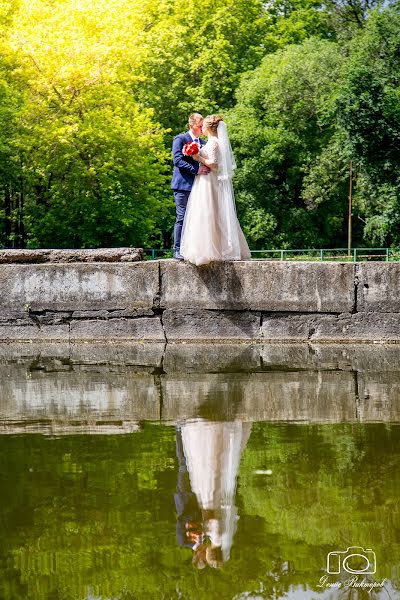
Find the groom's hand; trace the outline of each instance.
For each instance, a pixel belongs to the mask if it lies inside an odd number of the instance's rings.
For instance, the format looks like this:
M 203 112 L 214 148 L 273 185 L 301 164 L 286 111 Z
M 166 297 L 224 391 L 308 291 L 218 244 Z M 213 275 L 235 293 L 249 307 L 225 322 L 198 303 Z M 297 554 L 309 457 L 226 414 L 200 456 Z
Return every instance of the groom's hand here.
M 205 175 L 209 173 L 210 172 L 210 168 L 204 165 L 200 165 L 198 172 L 199 175 Z

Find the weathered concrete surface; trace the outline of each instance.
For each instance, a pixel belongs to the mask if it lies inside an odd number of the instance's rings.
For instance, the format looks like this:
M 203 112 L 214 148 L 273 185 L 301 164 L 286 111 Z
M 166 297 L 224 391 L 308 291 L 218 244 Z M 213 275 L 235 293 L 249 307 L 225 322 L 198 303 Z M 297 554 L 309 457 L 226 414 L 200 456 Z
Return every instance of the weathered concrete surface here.
M 340 263 L 241 261 L 214 264 L 198 268 L 183 262 L 165 260 L 126 263 L 50 264 L 0 264 L 0 340 L 102 341 L 210 341 L 229 342 L 250 340 L 263 343 L 283 342 L 356 342 L 383 341 L 400 342 L 400 267 L 396 264 L 368 263 L 364 264 Z
M 130 264 L 82 264 L 0 265 L 0 312 L 7 315 L 7 311 L 39 311 L 50 310 L 55 311 L 110 310 L 121 310 L 137 308 L 152 308 L 154 300 L 159 288 L 158 262 L 138 262 Z
M 152 318 L 146 317 L 134 319 L 89 320 L 72 321 L 70 324 L 70 339 L 72 343 L 81 340 L 105 340 L 109 339 L 128 340 L 144 340 L 165 342 L 165 334 L 159 316 L 155 316 Z
M 264 313 L 261 327 L 262 339 L 266 341 L 280 340 L 285 341 L 337 341 L 335 342 L 386 340 L 400 340 L 400 314 L 394 313 L 366 313 L 320 314 Z
M 60 325 L 48 325 L 38 326 L 34 324 L 14 325 L 2 325 L 0 322 L 0 341 L 22 341 L 26 340 L 35 341 L 70 341 L 70 330 L 68 324 Z
M 348 315 L 327 316 L 316 323 L 314 332 L 311 337 L 314 340 L 323 339 L 321 340 L 349 341 L 400 340 L 400 314 L 380 313 L 365 312 Z
M 261 336 L 263 340 L 308 341 L 315 330 L 315 324 L 318 319 L 324 319 L 326 315 L 303 314 L 287 313 L 263 313 L 262 317 Z
M 101 249 L 33 249 L 29 250 L 23 249 L 12 249 L 0 250 L 0 264 L 9 263 L 7 264 L 24 263 L 37 264 L 47 262 L 53 263 L 90 262 L 135 262 L 143 259 L 144 255 L 142 248 L 105 248 Z
M 166 309 L 163 314 L 163 323 L 167 340 L 211 340 L 215 339 L 232 340 L 248 340 L 260 338 L 260 313 L 245 311 L 208 311 L 199 309 L 185 310 L 172 310 Z
M 400 313 L 400 263 L 361 263 L 357 265 L 357 275 L 359 282 L 358 289 L 357 310 L 373 313 Z
M 301 263 L 254 261 L 216 263 L 212 266 L 196 267 L 188 263 L 164 260 L 160 262 L 162 282 L 161 295 L 161 307 L 173 309 L 181 308 L 204 309 L 249 310 L 307 312 L 351 312 L 354 307 L 354 288 L 355 266 L 350 263 Z

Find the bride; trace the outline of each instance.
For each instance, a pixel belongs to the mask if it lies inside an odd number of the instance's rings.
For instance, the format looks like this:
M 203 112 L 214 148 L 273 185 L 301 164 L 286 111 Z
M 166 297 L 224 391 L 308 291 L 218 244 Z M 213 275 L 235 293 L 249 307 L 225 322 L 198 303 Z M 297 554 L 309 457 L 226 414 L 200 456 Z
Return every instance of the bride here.
M 193 158 L 210 169 L 209 173 L 196 176 L 188 202 L 183 226 L 181 244 L 181 254 L 188 261 L 198 266 L 215 261 L 242 260 L 251 258 L 250 251 L 237 218 L 232 183 L 233 172 L 236 167 L 225 123 L 220 116 L 212 115 L 204 118 L 202 133 L 208 137 L 208 141 Z

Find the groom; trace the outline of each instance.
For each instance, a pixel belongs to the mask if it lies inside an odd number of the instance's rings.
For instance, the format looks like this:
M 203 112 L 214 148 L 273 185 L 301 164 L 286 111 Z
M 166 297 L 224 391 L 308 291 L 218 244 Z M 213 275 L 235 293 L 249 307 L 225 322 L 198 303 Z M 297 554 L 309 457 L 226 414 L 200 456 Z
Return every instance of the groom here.
M 189 131 L 176 136 L 173 141 L 172 150 L 174 167 L 171 188 L 174 194 L 174 199 L 176 207 L 176 221 L 174 227 L 174 258 L 178 260 L 183 260 L 183 256 L 180 253 L 180 247 L 182 228 L 188 200 L 194 181 L 196 174 L 206 174 L 211 170 L 207 167 L 201 165 L 191 157 L 183 155 L 182 151 L 185 144 L 194 141 L 198 143 L 201 148 L 206 142 L 199 137 L 202 131 L 203 119 L 202 115 L 198 113 L 192 113 L 189 118 Z

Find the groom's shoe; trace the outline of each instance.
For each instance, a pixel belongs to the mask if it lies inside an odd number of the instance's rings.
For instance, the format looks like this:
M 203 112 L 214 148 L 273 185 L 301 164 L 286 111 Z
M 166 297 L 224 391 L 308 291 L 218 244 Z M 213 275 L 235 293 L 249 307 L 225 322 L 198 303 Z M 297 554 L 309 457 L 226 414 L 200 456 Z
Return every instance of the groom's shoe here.
M 174 259 L 182 261 L 184 260 L 184 258 L 180 253 L 179 251 L 175 251 L 174 254 Z

